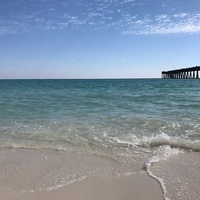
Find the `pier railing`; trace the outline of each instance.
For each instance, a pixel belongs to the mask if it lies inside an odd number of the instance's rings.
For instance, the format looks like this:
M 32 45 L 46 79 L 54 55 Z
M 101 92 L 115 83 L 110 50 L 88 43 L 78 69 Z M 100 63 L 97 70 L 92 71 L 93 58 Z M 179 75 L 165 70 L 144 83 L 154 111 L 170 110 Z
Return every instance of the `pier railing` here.
M 175 79 L 199 79 L 200 77 L 199 70 L 200 72 L 200 66 L 195 66 L 197 67 L 185 68 L 175 70 L 167 71 L 162 71 L 162 78 Z

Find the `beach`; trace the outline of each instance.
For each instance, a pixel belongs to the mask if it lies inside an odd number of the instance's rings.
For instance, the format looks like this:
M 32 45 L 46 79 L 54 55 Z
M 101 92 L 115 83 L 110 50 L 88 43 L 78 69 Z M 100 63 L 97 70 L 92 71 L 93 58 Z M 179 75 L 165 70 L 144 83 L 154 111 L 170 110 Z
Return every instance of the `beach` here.
M 81 180 L 77 180 L 71 183 L 54 188 L 45 188 L 45 182 L 43 182 L 43 188 L 38 186 L 43 179 L 58 170 L 58 166 L 62 161 L 58 159 L 58 163 L 54 163 L 54 167 L 48 160 L 53 158 L 57 152 L 53 152 L 48 150 L 43 151 L 25 150 L 19 150 L 10 149 L 0 151 L 1 164 L 4 163 L 0 168 L 1 175 L 0 180 L 0 189 L 1 199 L 14 200 L 32 200 L 36 199 L 41 200 L 52 200 L 56 199 L 60 200 L 64 200 L 68 199 L 73 200 L 99 200 L 103 199 L 108 200 L 119 200 L 123 199 L 146 200 L 146 199 L 163 200 L 163 194 L 159 183 L 154 179 L 148 176 L 147 172 L 140 172 L 133 175 L 121 176 L 115 176 L 111 174 L 109 175 L 89 176 Z M 67 157 L 67 162 L 74 162 L 73 159 L 74 154 L 62 152 L 62 156 Z
M 99 174 L 95 175 L 90 171 L 87 176 L 78 175 L 78 170 L 83 171 L 81 168 L 89 168 L 85 171 L 92 169 L 90 161 L 96 163 L 98 158 L 86 155 L 78 155 L 72 152 L 60 152 L 49 150 L 8 149 L 2 149 L 0 152 L 0 195 L 1 199 L 16 200 L 55 200 L 53 199 L 63 200 L 67 199 L 74 200 L 120 200 L 124 199 L 131 200 L 144 200 L 148 199 L 157 200 L 171 199 L 178 200 L 196 199 L 200 194 L 198 189 L 200 182 L 199 175 L 200 157 L 198 152 L 186 152 L 174 155 L 170 159 L 166 159 L 160 162 L 151 166 L 152 178 L 145 169 L 135 173 L 120 175 L 116 175 L 116 161 L 107 162 L 106 158 L 101 158 L 102 166 L 111 168 L 108 174 L 107 169 L 99 170 Z M 79 166 L 81 162 L 83 165 Z M 84 163 L 86 161 L 89 163 Z

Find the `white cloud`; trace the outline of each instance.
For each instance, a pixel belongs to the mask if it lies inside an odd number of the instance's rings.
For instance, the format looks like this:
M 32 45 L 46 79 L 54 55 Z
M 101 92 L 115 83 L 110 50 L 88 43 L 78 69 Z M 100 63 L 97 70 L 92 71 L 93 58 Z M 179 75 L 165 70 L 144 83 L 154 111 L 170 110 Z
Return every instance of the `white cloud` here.
M 132 3 L 136 1 L 134 0 L 124 0 L 120 2 L 123 4 L 128 3 Z
M 177 18 L 183 18 L 188 16 L 190 14 L 184 13 L 180 13 L 178 14 L 174 14 L 174 17 Z
M 142 14 L 138 12 L 137 5 L 144 6 L 143 10 L 147 9 L 147 13 L 148 13 L 147 4 L 151 2 L 147 0 L 106 0 L 84 1 L 80 0 L 64 2 L 63 1 L 47 0 L 41 0 L 34 8 L 30 7 L 27 9 L 11 10 L 6 17 L 0 15 L 0 34 L 25 32 L 35 30 L 41 30 L 68 29 L 101 30 L 103 29 L 108 30 L 115 30 L 120 33 L 136 35 L 161 34 L 190 33 L 200 33 L 200 13 L 193 14 L 184 12 L 175 13 L 175 10 L 169 14 L 165 13 L 156 15 L 152 15 L 152 13 L 140 15 Z M 160 4 L 161 8 L 167 7 L 166 1 Z M 31 0 L 27 0 L 30 4 Z
M 186 13 L 182 14 L 177 14 L 173 16 L 163 15 L 159 15 L 155 17 L 156 18 L 150 20 L 144 19 L 138 20 L 133 22 L 134 25 L 130 26 L 128 25 L 123 32 L 124 34 L 141 35 L 165 34 L 171 34 L 192 33 L 200 33 L 200 15 L 198 14 L 189 14 Z
M 161 15 L 156 16 L 156 19 L 154 20 L 158 21 L 162 21 L 167 19 L 167 15 L 165 14 L 166 15 L 163 14 Z

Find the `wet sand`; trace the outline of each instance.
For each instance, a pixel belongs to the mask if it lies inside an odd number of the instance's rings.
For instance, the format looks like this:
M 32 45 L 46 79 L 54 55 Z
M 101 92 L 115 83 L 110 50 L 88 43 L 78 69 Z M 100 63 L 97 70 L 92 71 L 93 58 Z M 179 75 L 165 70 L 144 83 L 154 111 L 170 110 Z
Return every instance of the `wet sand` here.
M 14 191 L 10 190 L 4 186 L 0 185 L 0 189 L 1 199 L 14 200 L 56 200 L 54 199 L 61 200 L 67 200 L 65 199 L 74 200 L 124 200 L 163 200 L 162 191 L 158 183 L 147 175 L 146 173 L 142 174 L 138 174 L 125 177 L 120 177 L 116 178 L 110 177 L 91 177 L 68 185 L 61 188 L 48 191 L 32 192 L 26 192 Z
M 166 196 L 171 200 L 193 200 L 200 199 L 200 189 L 199 191 L 200 185 L 200 153 L 198 152 L 192 152 L 184 151 L 184 153 L 180 153 L 176 155 L 171 156 L 169 159 L 161 161 L 157 163 L 151 167 L 151 172 L 156 176 L 162 179 L 163 180 L 167 191 Z
M 47 182 L 48 179 L 55 179 L 57 173 L 56 169 L 60 168 L 60 163 L 62 159 L 66 158 L 65 164 L 68 162 L 74 162 L 74 167 L 79 164 L 76 160 L 72 161 L 77 156 L 72 153 L 61 153 L 50 151 L 19 150 L 0 150 L 0 199 L 13 200 L 66 200 L 130 200 L 163 200 L 163 195 L 162 190 L 158 182 L 152 178 L 148 176 L 148 174 L 144 172 L 137 172 L 136 174 L 127 176 L 112 176 L 112 174 L 92 175 L 81 180 L 73 181 L 72 183 L 49 190 L 41 190 L 41 186 L 51 184 Z M 99 160 L 107 165 L 111 165 L 108 161 Z M 62 174 L 59 175 L 60 170 L 58 174 L 62 180 Z M 78 155 L 80 159 L 83 155 Z M 43 182 L 38 182 L 38 180 L 43 180 Z M 96 161 L 92 158 L 96 163 Z

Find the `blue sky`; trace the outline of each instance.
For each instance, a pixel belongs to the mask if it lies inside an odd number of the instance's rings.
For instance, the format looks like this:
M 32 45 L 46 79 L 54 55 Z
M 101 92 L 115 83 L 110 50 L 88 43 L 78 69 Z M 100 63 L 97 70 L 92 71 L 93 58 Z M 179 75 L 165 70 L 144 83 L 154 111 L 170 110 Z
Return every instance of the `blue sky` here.
M 170 70 L 176 68 L 190 67 L 200 65 L 200 0 L 194 0 L 92 0 L 0 0 L 0 78 L 153 78 L 160 78 L 162 70 Z

